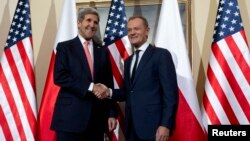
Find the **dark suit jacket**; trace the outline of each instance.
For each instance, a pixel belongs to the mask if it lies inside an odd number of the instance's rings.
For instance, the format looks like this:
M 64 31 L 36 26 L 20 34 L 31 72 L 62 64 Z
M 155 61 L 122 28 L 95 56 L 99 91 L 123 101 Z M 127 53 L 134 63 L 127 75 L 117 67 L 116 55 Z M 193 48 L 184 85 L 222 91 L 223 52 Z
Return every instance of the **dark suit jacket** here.
M 86 56 L 85 55 L 84 50 L 79 38 L 77 37 L 73 39 L 68 41 L 62 42 L 57 45 L 57 50 L 54 68 L 54 83 L 60 87 L 60 89 L 55 105 L 51 127 L 51 129 L 60 131 L 77 132 L 81 132 L 85 130 L 89 122 L 93 118 L 89 116 L 94 113 L 98 121 L 101 120 L 103 124 L 98 126 L 103 129 L 107 122 L 108 116 L 114 116 L 114 115 L 111 103 L 109 99 L 103 100 L 98 100 L 91 92 L 87 92 L 91 82 L 98 83 L 102 83 L 109 87 L 113 88 L 113 80 L 111 66 L 109 58 L 108 50 L 99 46 L 95 43 L 93 44 L 94 50 L 94 81 L 92 79 Z
M 171 131 L 174 127 L 175 121 L 175 116 L 177 107 L 178 99 L 178 90 L 176 74 L 175 69 L 171 55 L 166 49 L 159 48 L 149 45 L 149 46 L 144 53 L 138 65 L 133 84 L 130 80 L 130 68 L 132 60 L 132 55 L 125 61 L 124 70 L 124 88 L 120 90 L 113 90 L 112 100 L 113 99 L 120 101 L 126 100 L 125 113 L 125 136 L 127 136 L 128 131 L 130 128 L 131 123 L 134 125 L 135 131 L 140 138 L 145 139 L 154 138 L 158 127 L 163 126 L 168 127 Z

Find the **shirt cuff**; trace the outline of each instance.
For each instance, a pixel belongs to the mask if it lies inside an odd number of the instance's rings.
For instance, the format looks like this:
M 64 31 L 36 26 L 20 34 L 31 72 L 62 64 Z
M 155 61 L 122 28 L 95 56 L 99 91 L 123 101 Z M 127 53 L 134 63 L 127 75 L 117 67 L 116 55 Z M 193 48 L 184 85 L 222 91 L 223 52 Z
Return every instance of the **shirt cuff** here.
M 112 89 L 109 88 L 109 93 L 110 91 L 108 98 L 111 99 L 112 99 L 113 92 Z
M 93 90 L 94 83 L 92 82 L 91 82 L 89 87 L 88 90 L 88 91 L 92 92 Z

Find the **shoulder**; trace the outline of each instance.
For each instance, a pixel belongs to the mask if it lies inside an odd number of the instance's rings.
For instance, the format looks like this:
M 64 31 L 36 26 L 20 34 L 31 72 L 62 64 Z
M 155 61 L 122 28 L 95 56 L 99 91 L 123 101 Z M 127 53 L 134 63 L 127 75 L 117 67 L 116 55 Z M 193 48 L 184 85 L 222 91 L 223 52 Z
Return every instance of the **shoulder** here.
M 72 39 L 59 42 L 58 43 L 56 49 L 59 50 L 57 49 L 62 49 L 65 48 L 63 49 L 70 48 L 72 46 L 74 46 L 78 44 L 81 44 L 80 39 L 77 37 L 76 37 Z
M 152 49 L 152 56 L 153 58 L 157 58 L 157 60 L 172 60 L 172 58 L 173 58 L 171 53 L 168 49 L 160 47 L 157 47 L 153 46 Z
M 71 44 L 75 42 L 79 42 L 81 40 L 77 37 L 76 37 L 72 39 L 59 42 L 58 45 L 67 45 Z
M 152 46 L 153 49 L 156 54 L 161 54 L 164 55 L 162 54 L 171 55 L 170 51 L 168 49 L 160 47 Z

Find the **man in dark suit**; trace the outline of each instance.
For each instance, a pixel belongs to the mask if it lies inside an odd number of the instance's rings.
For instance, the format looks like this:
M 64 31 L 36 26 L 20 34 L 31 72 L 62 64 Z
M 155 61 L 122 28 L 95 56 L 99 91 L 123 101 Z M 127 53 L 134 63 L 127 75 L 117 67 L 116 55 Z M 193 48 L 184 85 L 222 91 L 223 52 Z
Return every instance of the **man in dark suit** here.
M 101 91 L 95 83 L 102 83 L 110 87 L 113 87 L 113 82 L 111 66 L 107 49 L 102 47 L 96 43 L 93 39 L 99 25 L 99 16 L 96 10 L 92 8 L 85 8 L 84 10 L 80 10 L 78 14 L 78 23 L 79 35 L 73 39 L 59 43 L 56 48 L 57 50 L 54 69 L 54 83 L 60 87 L 60 90 L 56 102 L 51 125 L 51 129 L 56 131 L 57 141 L 78 141 L 82 140 L 87 141 L 103 141 L 105 130 L 109 124 L 110 130 L 114 129 L 116 123 L 115 116 L 115 103 L 108 99 L 100 100 L 91 92 L 101 93 Z
M 100 94 L 101 93 L 96 94 L 98 98 L 103 98 L 107 96 L 115 100 L 122 101 L 126 100 L 125 113 L 125 135 L 126 141 L 166 141 L 174 128 L 175 124 L 175 117 L 177 109 L 178 99 L 178 88 L 175 67 L 170 53 L 168 50 L 152 46 L 152 45 L 147 42 L 149 32 L 148 21 L 143 17 L 137 16 L 129 18 L 127 26 L 129 39 L 135 50 L 134 54 L 127 58 L 124 65 L 124 86 L 121 90 L 116 89 Z M 106 87 L 102 85 L 103 88 Z

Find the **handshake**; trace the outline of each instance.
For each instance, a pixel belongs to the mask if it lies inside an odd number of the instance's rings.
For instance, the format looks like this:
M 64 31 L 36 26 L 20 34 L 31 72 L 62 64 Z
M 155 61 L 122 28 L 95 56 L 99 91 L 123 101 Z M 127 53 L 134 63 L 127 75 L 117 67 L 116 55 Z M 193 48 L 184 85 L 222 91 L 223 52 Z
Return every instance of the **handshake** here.
M 96 84 L 94 84 L 92 93 L 97 97 L 97 98 L 102 99 L 109 97 L 110 97 L 110 89 L 106 86 L 104 84 L 98 83 Z

